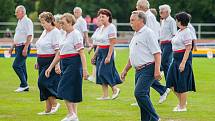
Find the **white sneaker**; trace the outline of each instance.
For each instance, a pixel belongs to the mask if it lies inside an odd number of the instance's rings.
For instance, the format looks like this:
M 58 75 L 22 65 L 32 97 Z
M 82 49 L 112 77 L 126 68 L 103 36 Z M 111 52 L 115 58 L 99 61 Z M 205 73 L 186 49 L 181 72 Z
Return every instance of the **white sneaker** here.
M 187 110 L 187 108 L 186 107 L 181 109 L 178 104 L 174 109 L 173 107 L 173 112 L 186 112 Z
M 60 103 L 57 103 L 56 107 L 52 107 L 51 113 L 53 113 L 53 114 L 57 112 L 60 107 Z
M 68 115 L 63 119 L 60 121 L 79 121 L 79 120 L 76 114 L 71 115 L 73 116 L 69 115 Z
M 36 113 L 39 115 L 48 115 L 53 114 L 52 111 L 48 112 L 43 111 L 43 112 Z
M 161 97 L 160 95 L 159 104 L 163 103 L 166 99 L 169 93 L 170 93 L 170 89 L 168 87 L 165 92 Z
M 98 100 L 110 100 L 110 97 L 98 97 L 100 98 L 95 98 Z
M 29 91 L 29 86 L 25 86 L 27 87 L 19 87 L 15 90 L 13 91 L 18 92 Z
M 91 82 L 95 82 L 95 79 L 92 75 L 88 77 L 87 80 Z
M 138 106 L 138 105 L 137 101 L 136 103 L 132 103 L 131 106 Z
M 112 100 L 117 98 L 119 96 L 120 90 L 118 87 L 116 93 L 112 95 Z

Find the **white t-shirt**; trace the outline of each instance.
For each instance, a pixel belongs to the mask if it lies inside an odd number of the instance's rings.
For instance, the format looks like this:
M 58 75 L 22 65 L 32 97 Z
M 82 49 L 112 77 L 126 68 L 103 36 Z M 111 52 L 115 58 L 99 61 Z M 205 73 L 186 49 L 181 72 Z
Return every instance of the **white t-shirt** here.
M 173 36 L 172 43 L 172 47 L 173 51 L 181 50 L 186 49 L 185 46 L 188 45 L 192 44 L 192 38 L 191 33 L 189 28 L 185 28 L 184 30 L 180 30 L 180 28 L 174 37 Z
M 166 41 L 169 40 L 170 42 L 176 33 L 177 31 L 176 21 L 170 16 L 167 17 L 167 18 L 161 21 L 161 26 L 160 35 L 160 39 L 161 43 L 162 41 Z
M 33 24 L 31 20 L 31 19 L 28 18 L 26 14 L 21 20 L 18 20 L 17 26 L 15 30 L 14 41 L 15 44 L 25 43 L 27 40 L 27 36 L 32 35 L 33 37 Z
M 152 28 L 153 33 L 154 32 L 157 39 L 158 41 L 159 37 L 160 29 L 160 25 L 158 21 L 157 22 L 156 18 L 153 13 L 149 10 L 148 9 L 145 13 L 146 17 L 146 24 L 151 30 Z
M 87 25 L 86 21 L 85 20 L 81 15 L 76 21 L 75 26 L 74 24 L 74 28 L 80 31 L 83 37 L 84 32 L 88 32 Z
M 154 62 L 155 61 L 154 56 L 153 54 L 157 53 L 161 53 L 161 51 L 157 40 L 154 33 L 151 29 L 146 26 L 143 26 L 139 31 L 134 33 L 134 35 L 129 45 L 130 52 L 129 53 L 129 58 L 132 66 L 135 67 L 140 66 L 144 64 L 146 64 L 150 62 Z
M 97 44 L 100 45 L 110 45 L 110 44 L 109 40 L 112 39 L 117 38 L 117 30 L 114 24 L 110 23 L 112 24 L 110 24 L 106 27 L 103 26 L 101 29 L 101 33 L 97 35 Z
M 83 38 L 81 34 L 78 30 L 75 29 L 71 32 L 66 34 L 60 42 L 60 55 L 71 54 L 78 53 L 79 50 L 84 48 L 83 42 Z
M 103 26 L 99 27 L 98 27 L 93 34 L 91 38 L 93 41 L 93 45 L 98 45 L 98 40 L 99 42 L 98 38 L 99 39 L 98 37 L 101 33 L 102 32 L 102 28 Z
M 58 50 L 59 48 L 59 42 L 62 38 L 61 32 L 56 28 L 54 28 L 54 29 L 48 32 L 45 29 L 43 32 L 37 42 L 36 41 L 37 54 L 55 54 L 55 50 Z

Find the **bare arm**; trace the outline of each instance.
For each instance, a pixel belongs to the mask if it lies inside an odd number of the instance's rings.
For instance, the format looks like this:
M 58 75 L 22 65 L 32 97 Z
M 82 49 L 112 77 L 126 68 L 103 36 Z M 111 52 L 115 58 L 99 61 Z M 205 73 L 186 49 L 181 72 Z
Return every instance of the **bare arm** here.
M 159 52 L 154 54 L 155 62 L 155 67 L 154 74 L 155 80 L 161 80 L 160 70 L 161 60 L 161 53 Z
M 123 73 L 122 71 L 120 78 L 121 76 L 121 80 L 125 80 L 125 78 L 127 74 L 127 73 L 131 68 L 132 67 L 130 61 L 130 59 L 128 59 L 128 61 L 124 69 L 123 68 Z
M 185 65 L 187 60 L 189 56 L 189 54 L 192 48 L 192 47 L 191 43 L 190 45 L 186 45 L 185 48 L 186 49 L 184 55 L 184 56 L 181 63 L 179 67 L 180 71 L 180 72 L 184 71 Z
M 79 50 L 79 54 L 81 58 L 82 65 L 83 71 L 83 75 L 84 79 L 87 79 L 88 74 L 87 69 L 87 65 L 86 58 L 84 53 L 84 49 L 80 49 L 82 50 Z
M 52 69 L 59 63 L 60 59 L 60 54 L 59 50 L 56 50 L 55 58 L 53 60 L 49 67 L 46 71 L 45 73 L 46 77 L 49 77 Z
M 24 56 L 27 56 L 27 53 L 29 45 L 30 45 L 33 38 L 32 39 L 32 35 L 28 35 L 27 38 L 27 42 L 26 40 L 25 46 L 22 52 L 23 57 Z
M 110 39 L 110 45 L 109 50 L 107 56 L 105 60 L 105 64 L 108 64 L 110 61 L 113 51 L 114 46 L 116 42 L 116 41 L 115 37 L 114 39 Z
M 84 39 L 87 45 L 87 46 L 91 46 L 90 42 L 89 41 L 88 32 L 84 32 Z

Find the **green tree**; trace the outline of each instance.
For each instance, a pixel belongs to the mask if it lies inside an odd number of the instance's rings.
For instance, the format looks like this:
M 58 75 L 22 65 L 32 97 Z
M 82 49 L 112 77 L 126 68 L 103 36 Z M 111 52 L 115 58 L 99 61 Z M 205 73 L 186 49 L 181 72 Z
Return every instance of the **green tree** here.
M 15 8 L 14 10 L 15 7 L 15 4 L 14 0 L 0 0 L 0 6 L 1 4 L 0 11 L 1 15 L 0 16 L 0 21 L 4 22 L 10 20 L 11 17 L 14 17 L 15 11 L 14 13 Z

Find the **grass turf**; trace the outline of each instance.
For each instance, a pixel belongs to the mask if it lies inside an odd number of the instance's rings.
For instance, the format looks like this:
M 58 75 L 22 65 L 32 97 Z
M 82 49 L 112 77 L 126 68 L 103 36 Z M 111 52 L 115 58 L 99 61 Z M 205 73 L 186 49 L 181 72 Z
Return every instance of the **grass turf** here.
M 37 80 L 38 72 L 34 68 L 34 63 L 36 62 L 36 58 L 28 58 L 27 62 L 30 92 L 21 93 L 17 93 L 13 92 L 19 85 L 19 81 L 16 75 L 11 66 L 14 58 L 0 58 L 0 121 L 58 121 L 65 117 L 67 111 L 63 101 L 59 101 L 61 104 L 60 110 L 54 115 L 44 116 L 38 116 L 37 113 L 44 110 L 44 103 L 39 101 L 39 91 L 37 85 Z M 215 106 L 215 98 L 214 94 L 215 90 L 214 74 L 215 64 L 215 59 L 199 58 L 193 58 L 193 66 L 195 75 L 197 91 L 196 93 L 189 93 L 188 100 L 188 112 L 176 113 L 171 111 L 177 104 L 177 100 L 175 95 L 171 92 L 167 99 L 167 101 L 162 104 L 158 104 L 159 96 L 152 88 L 151 91 L 151 99 L 154 106 L 157 112 L 163 121 L 215 121 Z M 90 82 L 84 80 L 83 87 L 83 102 L 79 104 L 78 109 L 78 113 L 80 121 L 139 121 L 140 117 L 139 108 L 134 106 L 130 106 L 131 103 L 135 102 L 135 99 L 133 95 L 134 85 L 134 70 L 132 69 L 128 74 L 125 82 L 119 86 L 121 90 L 120 96 L 116 100 L 102 101 L 97 101 L 96 98 L 101 96 L 102 92 L 100 86 Z M 127 61 L 128 55 L 128 49 L 117 49 L 117 54 L 115 63 L 118 71 L 121 72 L 125 65 Z M 90 56 L 86 54 L 88 63 L 88 69 L 90 73 L 92 69 L 90 62 Z M 162 80 L 160 81 L 163 83 L 166 81 Z M 109 90 L 110 94 L 111 96 L 111 90 Z

